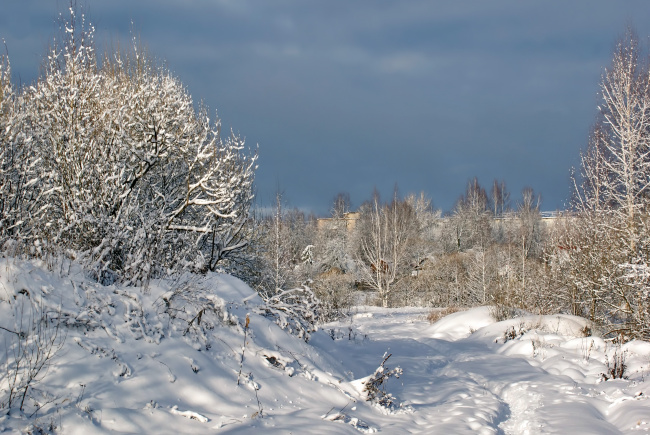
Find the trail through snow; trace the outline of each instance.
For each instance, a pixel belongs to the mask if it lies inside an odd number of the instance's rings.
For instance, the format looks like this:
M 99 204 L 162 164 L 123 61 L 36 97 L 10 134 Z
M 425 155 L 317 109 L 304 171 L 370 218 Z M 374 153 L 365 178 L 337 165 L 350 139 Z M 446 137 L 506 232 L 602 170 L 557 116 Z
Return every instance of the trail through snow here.
M 391 363 L 401 366 L 404 373 L 399 383 L 394 382 L 390 387 L 411 411 L 391 416 L 381 427 L 406 428 L 411 432 L 434 433 L 524 434 L 570 433 L 608 434 L 639 430 L 647 431 L 650 414 L 647 377 L 650 354 L 640 351 L 636 367 L 637 381 L 619 380 L 600 382 L 600 374 L 607 368 L 598 358 L 598 351 L 592 346 L 588 361 L 583 356 L 589 345 L 575 346 L 576 340 L 591 343 L 589 338 L 562 337 L 556 334 L 558 329 L 574 327 L 576 334 L 586 322 L 576 318 L 551 316 L 541 318 L 536 316 L 493 325 L 486 307 L 454 315 L 431 327 L 422 319 L 426 313 L 412 309 L 386 311 L 374 308 L 353 318 L 351 325 L 358 333 L 373 338 L 339 352 L 346 367 L 354 367 L 362 373 L 369 371 L 368 363 L 378 360 L 383 351 L 392 353 Z M 521 327 L 522 335 L 504 345 L 502 336 L 510 324 Z M 642 347 L 637 342 L 637 349 L 649 350 L 646 342 Z M 541 329 L 531 332 L 522 331 L 533 326 Z
M 98 285 L 73 268 L 63 278 L 39 264 L 0 259 L 0 334 L 7 351 L 0 352 L 2 374 L 11 369 L 11 358 L 17 336 L 6 331 L 21 328 L 17 316 L 23 303 L 36 302 L 63 320 L 66 342 L 39 381 L 24 411 L 2 409 L 8 383 L 0 374 L 0 433 L 128 433 L 189 434 L 212 433 L 245 434 L 261 430 L 270 433 L 330 434 L 334 433 L 547 434 L 612 434 L 650 431 L 650 343 L 635 341 L 618 348 L 600 338 L 588 336 L 587 320 L 571 316 L 527 316 L 496 323 L 485 306 L 449 315 L 432 325 L 425 319 L 430 309 L 360 307 L 348 318 L 321 326 L 308 343 L 288 334 L 256 310 L 262 300 L 241 281 L 219 274 L 153 283 L 146 289 Z M 385 371 L 400 366 L 403 374 L 386 382 L 386 389 L 400 405 L 389 409 L 366 401 L 364 383 L 387 357 Z M 624 355 L 629 379 L 602 380 L 615 351 Z M 244 328 L 247 316 L 251 327 Z

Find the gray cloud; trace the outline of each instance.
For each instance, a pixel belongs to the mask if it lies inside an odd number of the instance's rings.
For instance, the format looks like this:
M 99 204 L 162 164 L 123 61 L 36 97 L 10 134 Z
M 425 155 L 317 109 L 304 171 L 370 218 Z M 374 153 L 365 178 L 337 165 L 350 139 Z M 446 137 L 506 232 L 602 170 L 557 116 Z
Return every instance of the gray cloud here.
M 165 59 L 170 69 L 186 83 L 195 99 L 205 101 L 229 125 L 246 137 L 250 146 L 260 145 L 260 167 L 257 178 L 260 200 L 269 202 L 278 184 L 292 204 L 326 213 L 329 201 L 339 190 L 349 191 L 356 205 L 368 198 L 374 185 L 389 195 L 396 181 L 403 193 L 424 190 L 432 196 L 436 205 L 448 210 L 473 175 L 486 185 L 494 178 L 505 179 L 514 198 L 525 185 L 542 192 L 546 209 L 561 208 L 569 192 L 568 175 L 578 156 L 596 112 L 598 83 L 616 39 L 631 21 L 643 37 L 650 34 L 650 3 L 643 1 L 610 2 L 602 0 L 523 2 L 517 0 L 453 2 L 431 1 L 352 1 L 306 2 L 298 0 L 219 0 L 106 1 L 90 0 L 87 5 L 101 44 L 129 40 L 130 21 L 155 56 Z M 0 37 L 6 38 L 14 69 L 26 83 L 35 79 L 42 54 L 55 33 L 56 3 L 48 0 L 28 0 L 5 5 L 0 21 Z

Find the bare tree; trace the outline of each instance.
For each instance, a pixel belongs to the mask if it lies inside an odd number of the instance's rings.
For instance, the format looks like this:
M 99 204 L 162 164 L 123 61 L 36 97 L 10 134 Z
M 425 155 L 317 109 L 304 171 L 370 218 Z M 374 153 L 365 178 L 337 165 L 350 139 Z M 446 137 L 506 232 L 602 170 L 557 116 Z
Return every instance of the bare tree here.
M 528 259 L 541 253 L 541 245 L 542 237 L 540 206 L 541 198 L 535 194 L 532 188 L 524 188 L 521 201 L 518 205 L 517 216 L 519 223 L 518 237 L 521 249 L 521 285 L 522 293 L 526 293 L 526 267 Z
M 350 212 L 351 206 L 350 194 L 347 192 L 339 192 L 335 197 L 332 203 L 332 207 L 330 211 L 331 217 L 335 219 L 340 219 L 344 217 L 346 213 Z
M 363 208 L 360 241 L 360 249 L 357 258 L 357 262 L 362 279 L 372 288 L 377 291 L 383 307 L 388 307 L 389 299 L 392 289 L 399 279 L 408 274 L 411 266 L 409 259 L 410 249 L 416 237 L 418 226 L 414 211 L 408 203 L 399 199 L 396 188 L 391 204 L 382 204 L 377 190 L 373 195 L 372 201 Z
M 508 211 L 510 204 L 510 194 L 506 187 L 505 181 L 499 181 L 495 179 L 493 183 L 491 191 L 490 191 L 493 209 L 493 215 L 496 217 L 502 217 L 506 211 Z
M 314 243 L 316 243 L 316 219 L 312 216 L 306 216 L 304 212 L 296 208 L 292 209 L 286 209 L 282 194 L 276 193 L 273 214 L 262 218 L 257 223 L 262 233 L 259 241 L 258 254 L 262 257 L 265 264 L 263 273 L 266 277 L 262 286 L 263 292 L 272 295 L 280 291 L 299 287 L 313 278 L 314 270 L 318 268 L 317 252 Z
M 493 237 L 496 243 L 501 243 L 505 242 L 505 222 L 506 214 L 510 209 L 510 194 L 506 187 L 505 181 L 498 181 L 494 179 L 491 191 L 492 212 L 494 220 L 493 229 Z
M 465 194 L 458 199 L 451 218 L 449 221 L 448 232 L 452 236 L 455 250 L 460 251 L 466 250 L 477 246 L 484 250 L 490 238 L 490 212 L 487 194 L 485 190 L 479 183 L 477 177 L 468 182 Z

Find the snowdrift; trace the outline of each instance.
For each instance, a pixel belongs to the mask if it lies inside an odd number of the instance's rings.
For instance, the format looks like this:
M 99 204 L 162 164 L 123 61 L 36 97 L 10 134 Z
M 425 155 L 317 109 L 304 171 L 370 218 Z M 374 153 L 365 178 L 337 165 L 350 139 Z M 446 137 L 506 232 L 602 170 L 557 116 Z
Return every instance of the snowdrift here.
M 199 277 L 186 275 L 176 280 L 155 281 L 145 288 L 104 287 L 86 278 L 81 270 L 73 268 L 62 276 L 49 272 L 41 264 L 2 259 L 0 263 L 0 326 L 9 352 L 2 364 L 12 364 L 12 350 L 17 338 L 11 331 L 24 330 L 30 318 L 43 312 L 48 314 L 50 324 L 60 322 L 61 347 L 34 383 L 22 412 L 14 407 L 8 416 L 6 408 L 0 415 L 0 427 L 23 431 L 36 427 L 64 433 L 200 433 L 235 427 L 246 433 L 252 426 L 279 427 L 320 416 L 303 417 L 305 410 L 318 403 L 320 408 L 339 406 L 348 394 L 337 384 L 346 376 L 327 354 L 321 354 L 302 340 L 288 334 L 272 321 L 255 313 L 262 301 L 246 284 L 231 276 L 216 274 Z M 1 387 L 4 395 L 8 386 L 5 379 Z M 28 311 L 33 302 L 37 311 Z
M 258 429 L 273 433 L 402 433 L 406 432 L 487 434 L 552 433 L 622 433 L 650 429 L 650 343 L 634 341 L 621 347 L 589 335 L 590 325 L 583 319 L 571 316 L 527 316 L 495 323 L 486 306 L 453 314 L 432 325 L 425 320 L 428 310 L 419 308 L 385 309 L 361 306 L 347 319 L 320 326 L 308 343 L 279 328 L 274 321 L 260 314 L 263 301 L 247 285 L 229 275 L 211 274 L 151 282 L 146 288 L 102 286 L 89 279 L 74 265 L 52 272 L 39 263 L 0 259 L 0 332 L 6 351 L 2 353 L 0 431 L 38 433 L 249 433 Z M 7 410 L 7 397 L 12 381 L 5 375 L 15 368 L 16 347 L 22 337 L 24 347 L 35 342 L 28 326 L 44 315 L 50 328 L 59 324 L 59 333 L 53 342 L 57 351 L 30 385 L 22 412 L 15 403 Z M 366 401 L 368 380 L 392 373 L 376 385 L 391 398 L 392 406 Z M 610 368 L 624 364 L 624 379 L 611 379 Z

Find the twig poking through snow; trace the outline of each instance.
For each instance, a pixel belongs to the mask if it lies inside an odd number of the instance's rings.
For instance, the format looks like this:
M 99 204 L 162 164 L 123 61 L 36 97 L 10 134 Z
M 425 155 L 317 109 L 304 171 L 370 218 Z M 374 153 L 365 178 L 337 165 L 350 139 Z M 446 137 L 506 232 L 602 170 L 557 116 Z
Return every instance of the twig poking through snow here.
M 250 319 L 248 314 L 247 313 L 246 318 L 244 332 L 244 340 L 242 350 L 242 354 L 240 362 L 240 370 L 238 374 L 237 386 L 238 385 L 240 385 L 240 378 L 242 373 L 243 367 L 244 358 L 246 345 L 247 333 L 249 327 Z
M 400 366 L 390 369 L 384 365 L 393 354 L 384 354 L 384 359 L 373 375 L 370 376 L 364 385 L 364 392 L 368 395 L 366 400 L 379 405 L 385 408 L 393 408 L 396 404 L 396 398 L 385 390 L 385 382 L 391 377 L 399 378 L 403 372 Z

